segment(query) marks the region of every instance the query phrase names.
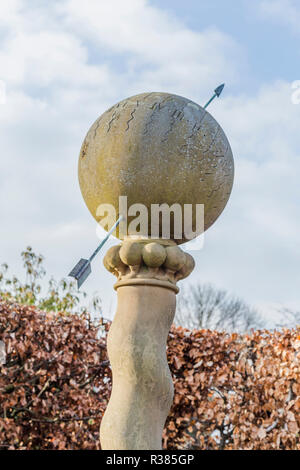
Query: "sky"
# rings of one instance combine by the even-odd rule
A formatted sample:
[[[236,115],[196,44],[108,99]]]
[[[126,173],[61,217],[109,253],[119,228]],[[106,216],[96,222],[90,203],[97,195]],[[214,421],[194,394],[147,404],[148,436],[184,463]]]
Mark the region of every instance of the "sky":
[[[300,93],[296,81],[300,79],[300,2],[296,0],[209,0],[126,0],[58,0],[12,0],[0,3],[0,263],[7,262],[14,273],[22,275],[20,252],[28,245],[45,256],[45,265],[49,274],[58,279],[65,276],[81,257],[87,258],[97,245],[96,225],[82,199],[77,178],[77,161],[82,142],[91,124],[108,108],[120,100],[142,92],[159,91],[175,93],[201,104],[206,102],[217,85],[226,81],[224,95],[210,105],[210,112],[222,126],[231,144],[235,161],[235,179],[233,191],[227,207],[216,223],[207,231],[203,250],[192,253],[196,261],[195,270],[185,283],[208,282],[239,296],[268,316],[280,305],[300,310],[300,217],[300,131]],[[90,295],[97,291],[102,298],[106,315],[112,315],[115,303],[114,280],[101,264],[105,249],[93,264],[93,272],[83,287]],[[116,242],[112,238],[106,248]]]

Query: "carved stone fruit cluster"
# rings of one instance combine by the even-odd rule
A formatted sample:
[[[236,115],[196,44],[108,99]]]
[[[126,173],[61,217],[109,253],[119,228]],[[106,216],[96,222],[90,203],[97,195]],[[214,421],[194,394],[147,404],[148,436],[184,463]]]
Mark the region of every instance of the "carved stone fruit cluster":
[[[107,253],[103,261],[106,268],[117,277],[118,281],[115,287],[116,288],[122,285],[139,284],[155,284],[171,288],[177,292],[176,282],[185,278],[193,271],[195,263],[193,257],[185,252],[176,245],[165,246],[162,242],[138,241],[127,240],[121,244],[110,248]]]

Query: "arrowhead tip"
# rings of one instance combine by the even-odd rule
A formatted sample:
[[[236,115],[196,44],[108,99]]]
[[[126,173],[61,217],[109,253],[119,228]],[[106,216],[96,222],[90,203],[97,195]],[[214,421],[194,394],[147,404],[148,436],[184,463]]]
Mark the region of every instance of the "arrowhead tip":
[[[220,96],[225,86],[225,84],[223,84],[219,86],[215,89],[215,92],[218,98]]]

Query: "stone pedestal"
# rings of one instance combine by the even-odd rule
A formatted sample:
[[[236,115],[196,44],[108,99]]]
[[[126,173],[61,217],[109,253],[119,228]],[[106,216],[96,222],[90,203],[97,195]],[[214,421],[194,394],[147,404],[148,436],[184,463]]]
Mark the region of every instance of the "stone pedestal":
[[[174,317],[178,288],[176,283],[190,274],[194,267],[194,260],[190,255],[183,252],[173,241],[159,240],[125,240],[122,244],[109,249],[104,260],[105,267],[117,277],[116,289],[118,297],[117,311],[108,335],[108,352],[113,374],[113,385],[111,397],[100,427],[100,439],[103,450],[161,450],[163,428],[173,400],[173,384],[166,357],[166,344],[168,333]]]

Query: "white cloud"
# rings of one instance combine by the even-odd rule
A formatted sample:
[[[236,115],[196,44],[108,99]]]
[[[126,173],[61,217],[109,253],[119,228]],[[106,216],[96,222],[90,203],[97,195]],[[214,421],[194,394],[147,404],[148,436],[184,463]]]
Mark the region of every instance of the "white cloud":
[[[278,22],[286,25],[292,28],[293,31],[298,35],[300,31],[299,27],[300,21],[300,10],[299,1],[293,0],[263,0],[260,5],[260,9],[263,15],[266,17],[273,19]]]
[[[95,43],[100,50],[104,48],[108,52],[122,55],[127,62],[128,79],[133,82],[132,90],[156,89],[181,90],[187,90],[191,93],[198,94],[200,88],[211,87],[211,83],[217,83],[226,79],[232,81],[237,79],[236,59],[242,60],[242,52],[237,44],[233,41],[231,37],[215,28],[210,28],[201,32],[190,30],[177,19],[159,9],[152,6],[145,0],[134,0],[127,2],[120,0],[111,0],[110,2],[91,0],[86,4],[78,0],[69,0],[57,9],[64,14],[65,23],[67,28]]]
[[[127,3],[120,0],[112,0],[108,2],[92,0],[84,4],[78,0],[68,0],[59,10],[67,14],[66,19],[70,26],[75,27],[79,31],[116,52],[120,52],[133,54],[143,62],[148,62],[162,64],[170,61],[179,60],[195,62],[200,55],[204,57],[208,51],[212,55],[221,56],[221,43],[223,42],[222,48],[235,46],[230,37],[216,30],[208,32],[208,38],[205,33],[195,32],[185,27],[181,22],[160,10],[152,6],[145,0],[133,0]],[[204,62],[208,63],[208,57]]]
[[[82,200],[77,181],[77,158],[84,135],[93,121],[117,100],[138,92],[156,90],[169,91],[187,96],[201,103],[207,98],[212,86],[226,80],[231,82],[243,80],[244,66],[239,46],[226,34],[214,28],[194,32],[179,20],[141,0],[121,0],[80,2],[76,0],[45,2],[36,0],[33,7],[23,0],[0,3],[0,29],[3,39],[0,45],[0,79],[6,81],[7,95],[6,105],[0,105],[0,130],[1,148],[0,173],[1,261],[7,261],[17,268],[20,251],[28,244],[46,255],[48,269],[58,277],[66,274],[78,258],[88,256],[97,242],[94,223]],[[223,126],[232,144],[236,161],[235,187],[227,209],[207,235],[205,249],[197,255],[197,268],[190,281],[204,280],[216,283],[246,297],[248,301],[300,302],[297,287],[299,283],[299,212],[297,204],[300,198],[297,176],[300,170],[299,145],[299,107],[290,103],[290,84],[279,82],[266,85],[254,96],[225,96],[210,109]],[[88,291],[98,289],[109,305],[110,299],[107,293],[113,282],[110,274],[95,266],[95,274],[89,280]]]

